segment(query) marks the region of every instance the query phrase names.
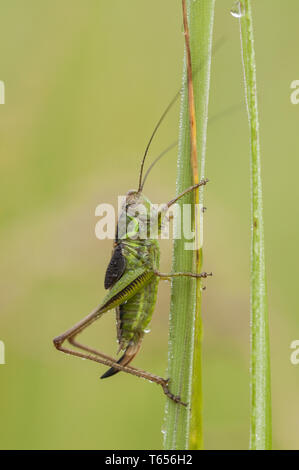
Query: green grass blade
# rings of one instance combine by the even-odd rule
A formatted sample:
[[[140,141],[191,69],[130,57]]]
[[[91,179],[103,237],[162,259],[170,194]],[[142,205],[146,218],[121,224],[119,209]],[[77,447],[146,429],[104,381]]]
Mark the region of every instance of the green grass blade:
[[[198,154],[200,161],[200,180],[205,177],[205,164],[208,110],[210,77],[210,70],[212,50],[212,42],[215,2],[214,0],[199,1],[197,15],[190,19],[190,27],[196,32],[190,39],[191,50],[195,51],[194,55],[203,67],[199,76],[195,74],[194,79],[195,97],[197,132],[197,140]],[[199,279],[196,284],[196,305],[194,329],[194,343],[191,400],[191,417],[189,433],[189,449],[203,449],[203,404],[202,381],[202,326],[201,303],[201,282]],[[199,211],[199,225],[197,229],[201,236],[203,232],[203,212]],[[197,268],[197,272],[202,271],[202,239],[200,239],[200,251],[199,262]],[[199,193],[199,202],[203,207],[205,188],[201,187]]]
[[[170,321],[168,374],[171,379],[171,391],[181,396],[182,400],[192,404],[192,416],[189,407],[185,408],[167,400],[165,414],[164,437],[164,448],[172,449],[203,448],[202,427],[202,391],[201,368],[201,332],[200,289],[196,289],[196,281],[189,278],[173,279],[172,287]],[[207,125],[209,79],[214,8],[215,0],[188,0],[187,5],[188,10],[193,76],[194,93],[196,113],[198,154],[200,158],[200,176],[204,177],[205,163],[205,153]],[[179,140],[177,194],[193,184],[193,178],[190,155],[191,153],[187,86],[184,86],[182,95]],[[195,252],[184,249],[186,240],[174,240],[173,256],[173,271],[195,271]],[[194,202],[194,195],[190,194],[180,201],[180,205]],[[184,57],[183,84],[187,84],[186,56]],[[203,203],[203,194],[201,193],[199,202]],[[181,221],[181,229],[183,234],[183,221]]]
[[[251,0],[245,0],[237,4],[240,15],[240,22],[241,44],[244,73],[245,89],[250,132],[251,170],[251,303],[251,369],[250,374],[251,396],[251,410],[250,449],[271,449],[271,397],[269,337],[265,264],[264,245],[264,229],[262,195],[261,167],[260,144],[256,80],[256,71],[251,4]]]

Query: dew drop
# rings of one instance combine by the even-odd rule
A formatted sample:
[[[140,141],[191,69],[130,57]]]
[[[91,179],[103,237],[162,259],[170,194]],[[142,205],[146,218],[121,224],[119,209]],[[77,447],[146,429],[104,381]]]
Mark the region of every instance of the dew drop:
[[[231,15],[236,18],[240,18],[244,15],[244,11],[243,7],[242,2],[238,1],[236,1],[230,11]]]
[[[147,334],[150,333],[151,330],[149,329],[145,329],[144,332],[145,333]]]

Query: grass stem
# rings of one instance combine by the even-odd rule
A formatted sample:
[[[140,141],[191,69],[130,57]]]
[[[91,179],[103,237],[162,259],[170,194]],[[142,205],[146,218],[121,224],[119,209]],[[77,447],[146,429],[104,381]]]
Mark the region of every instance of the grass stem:
[[[180,395],[182,400],[190,405],[186,408],[166,400],[164,447],[168,449],[203,449],[202,416],[201,344],[202,336],[201,305],[201,282],[186,278],[173,279],[172,287],[170,321],[168,374],[171,379],[172,392]],[[205,156],[208,110],[208,101],[214,7],[215,0],[187,0],[182,2],[186,42],[184,61],[180,124],[178,161],[177,194],[199,180],[197,165],[200,169],[200,180],[205,176]],[[173,272],[201,271],[202,261],[202,211],[193,209],[193,215],[196,220],[195,229],[196,237],[199,237],[199,250],[190,249],[189,243],[183,238],[174,240],[173,257]],[[201,189],[194,200],[194,194],[187,194],[179,204],[203,203],[203,190]],[[184,234],[183,217],[181,222],[181,233]],[[191,71],[191,58],[192,62],[193,78]],[[190,121],[194,124],[190,129]],[[199,165],[197,155],[200,156]],[[188,82],[188,87],[183,86]]]
[[[256,69],[253,33],[253,27],[251,1],[245,0],[237,3],[239,13],[241,45],[244,75],[245,91],[250,133],[251,177],[251,363],[250,372],[251,404],[250,449],[271,449],[271,393],[270,370],[269,333],[266,282],[265,256],[264,251],[264,230],[263,213],[260,146],[259,124],[257,98]]]

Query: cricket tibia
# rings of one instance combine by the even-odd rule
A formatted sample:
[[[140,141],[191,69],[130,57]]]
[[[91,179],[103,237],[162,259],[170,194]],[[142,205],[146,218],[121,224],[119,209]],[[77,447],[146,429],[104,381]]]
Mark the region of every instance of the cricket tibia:
[[[134,358],[137,354],[140,348],[141,344],[142,343],[137,343],[139,344],[133,344],[128,346],[125,352],[117,362],[117,364],[118,364],[124,367],[128,365]],[[112,367],[104,373],[100,378],[102,379],[110,377],[121,371],[121,369],[117,369],[117,368]]]

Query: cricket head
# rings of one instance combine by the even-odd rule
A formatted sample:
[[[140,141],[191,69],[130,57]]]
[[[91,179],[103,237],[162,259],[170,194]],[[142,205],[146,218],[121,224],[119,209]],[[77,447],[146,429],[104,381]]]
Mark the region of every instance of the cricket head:
[[[157,205],[152,203],[141,191],[135,190],[129,190],[126,195],[124,203],[121,209],[118,222],[117,235],[117,239],[129,239],[140,240],[157,238],[161,231],[162,223],[168,209],[167,204]]]

